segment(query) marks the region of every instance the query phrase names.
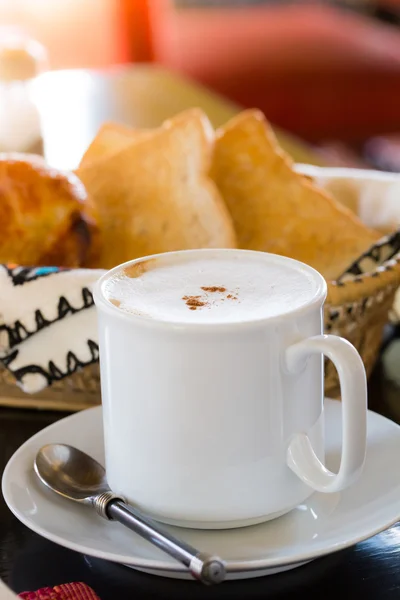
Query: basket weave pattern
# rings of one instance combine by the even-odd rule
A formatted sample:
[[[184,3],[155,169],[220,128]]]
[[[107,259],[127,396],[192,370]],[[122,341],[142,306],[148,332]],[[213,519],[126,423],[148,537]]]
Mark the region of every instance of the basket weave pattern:
[[[390,284],[369,296],[360,298],[359,300],[338,305],[326,305],[324,317],[326,333],[342,336],[354,345],[360,354],[363,360],[367,375],[369,376],[376,362],[380,349],[384,328],[388,321],[388,316],[392,307],[397,287],[395,284]],[[337,373],[332,362],[325,360],[325,394],[332,398],[340,398],[340,387]]]

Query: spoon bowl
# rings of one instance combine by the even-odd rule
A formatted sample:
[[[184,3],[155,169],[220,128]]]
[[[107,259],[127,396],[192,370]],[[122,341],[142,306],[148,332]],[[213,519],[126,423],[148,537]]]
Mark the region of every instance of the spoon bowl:
[[[97,461],[78,449],[64,444],[50,444],[41,448],[35,457],[34,470],[41,481],[51,490],[68,499],[84,503],[91,503],[93,497],[109,491],[105,469]]]

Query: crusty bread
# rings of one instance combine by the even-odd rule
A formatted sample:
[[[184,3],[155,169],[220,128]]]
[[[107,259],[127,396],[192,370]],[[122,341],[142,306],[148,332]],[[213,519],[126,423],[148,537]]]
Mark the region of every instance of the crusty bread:
[[[85,187],[74,174],[62,172],[49,167],[41,157],[34,155],[11,153],[0,154],[0,221],[1,225],[0,256],[0,263],[14,263],[28,266],[51,265],[74,267],[80,266],[85,259],[91,239],[95,233],[95,223],[82,213],[87,197]]]
[[[292,161],[280,148],[272,131],[263,114],[257,110],[248,110],[235,117],[217,132],[211,175],[220,190],[233,218],[240,248],[259,250],[288,256],[309,264],[318,270],[329,280],[338,276],[363,252],[379,238],[379,233],[368,228],[348,209],[336,201],[327,193],[319,189],[306,177],[294,171]]]
[[[215,185],[208,176],[215,132],[202,110],[192,109],[177,116],[141,139],[137,139],[121,150],[78,169],[77,173],[88,191],[91,204],[98,213],[101,242],[100,256],[92,258],[89,266],[109,268],[128,260],[155,253],[176,250],[209,247],[235,247],[236,239],[231,217]]]
[[[358,215],[364,224],[377,230],[383,235],[393,233],[400,225],[400,174],[370,170],[336,167],[324,167],[302,164],[296,164],[295,168],[297,172],[307,175],[315,184],[329,193],[339,202],[350,209]]]
[[[153,130],[132,129],[126,126],[110,122],[102,125],[81,159],[79,169],[93,164],[97,161],[111,156],[119,152],[128,146],[134,141],[145,139]]]

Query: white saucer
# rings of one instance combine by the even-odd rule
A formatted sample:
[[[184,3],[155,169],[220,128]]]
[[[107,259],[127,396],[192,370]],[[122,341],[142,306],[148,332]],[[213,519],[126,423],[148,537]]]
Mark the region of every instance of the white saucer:
[[[366,539],[387,528],[400,519],[400,426],[370,411],[368,417],[368,448],[366,464],[362,476],[354,486],[340,494],[329,495],[317,493],[307,502],[281,518],[260,525],[224,531],[205,531],[169,527],[175,534],[202,550],[220,555],[227,561],[228,578],[234,579],[255,577],[274,573],[298,566],[313,559],[347,547]],[[188,574],[180,564],[119,524],[105,521],[90,510],[67,501],[46,490],[36,479],[32,467],[34,456],[42,445],[53,442],[68,443],[86,451],[104,464],[101,407],[80,412],[55,423],[28,440],[12,457],[4,472],[2,486],[5,501],[18,519],[32,530],[54,542],[87,555],[121,563],[154,574],[187,579]],[[338,469],[341,443],[341,403],[326,400],[327,465],[332,469]]]

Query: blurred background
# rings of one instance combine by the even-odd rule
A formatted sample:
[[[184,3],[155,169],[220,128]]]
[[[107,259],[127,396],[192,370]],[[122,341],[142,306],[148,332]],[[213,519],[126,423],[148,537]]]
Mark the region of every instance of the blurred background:
[[[250,0],[0,0],[0,22],[5,30],[20,31],[41,43],[48,57],[48,70],[91,69],[106,71],[121,65],[151,64],[160,65],[203,85],[242,107],[260,107],[273,124],[309,144],[330,164],[378,168],[400,172],[400,0],[322,0],[318,1]]]

